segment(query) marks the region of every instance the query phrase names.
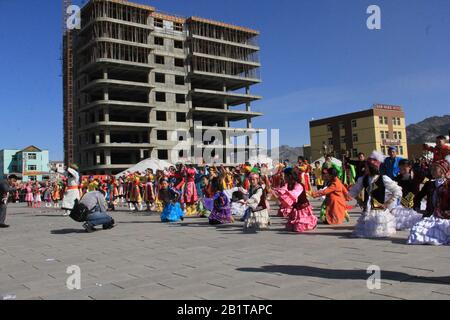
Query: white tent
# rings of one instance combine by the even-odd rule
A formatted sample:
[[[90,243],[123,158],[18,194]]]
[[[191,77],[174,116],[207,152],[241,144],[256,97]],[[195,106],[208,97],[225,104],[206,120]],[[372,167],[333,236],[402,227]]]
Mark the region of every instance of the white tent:
[[[332,157],[331,159],[332,163],[333,163],[340,167],[342,166],[342,161],[339,160],[339,159]],[[322,166],[325,161],[325,159],[326,158],[322,157],[318,159],[312,163],[311,164],[311,165],[315,165],[313,164],[318,161],[319,163],[320,161],[320,166]]]
[[[164,160],[147,159],[140,162],[134,166],[116,175],[117,178],[125,174],[125,175],[131,173],[137,172],[144,173],[147,169],[151,169],[155,172],[158,170],[163,170],[167,169],[172,166],[174,165]]]

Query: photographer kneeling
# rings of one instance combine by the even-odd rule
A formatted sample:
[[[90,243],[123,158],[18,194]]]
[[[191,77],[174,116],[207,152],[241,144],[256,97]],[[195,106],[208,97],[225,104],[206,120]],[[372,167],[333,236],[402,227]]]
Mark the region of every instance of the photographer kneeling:
[[[78,222],[86,222],[82,225],[88,233],[96,231],[95,226],[102,225],[104,230],[112,229],[115,223],[111,216],[106,213],[108,206],[105,197],[103,193],[99,191],[92,191],[85,194],[80,201],[76,201],[74,207],[71,211],[70,217],[74,220]]]

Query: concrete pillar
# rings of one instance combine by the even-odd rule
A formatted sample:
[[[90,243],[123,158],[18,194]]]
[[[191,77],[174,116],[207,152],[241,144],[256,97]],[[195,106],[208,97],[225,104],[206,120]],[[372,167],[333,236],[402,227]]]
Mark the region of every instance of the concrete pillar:
[[[248,96],[250,93],[250,86],[246,86],[245,88],[245,92]]]
[[[108,73],[107,68],[103,68],[103,79],[108,79]]]
[[[105,138],[104,140],[106,144],[111,143],[110,136],[110,130],[105,130]]]
[[[109,95],[108,88],[104,88],[103,91],[103,100],[109,100]]]
[[[97,132],[95,135],[95,143],[98,144],[100,143],[100,134]]]
[[[109,107],[105,107],[103,111],[104,113],[104,120],[105,122],[109,122],[110,120],[110,112]]]
[[[109,150],[105,150],[104,152],[105,160],[105,164],[107,165],[111,165],[111,151]]]

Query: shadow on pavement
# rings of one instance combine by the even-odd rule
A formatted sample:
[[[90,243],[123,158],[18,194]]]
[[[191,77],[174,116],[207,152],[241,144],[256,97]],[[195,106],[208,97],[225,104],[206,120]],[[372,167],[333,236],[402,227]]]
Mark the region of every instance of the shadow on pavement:
[[[306,266],[282,265],[270,265],[259,268],[237,268],[236,271],[249,272],[278,273],[295,276],[304,276],[317,277],[326,279],[345,280],[367,280],[370,275],[366,270],[353,270],[355,269],[346,270],[328,269],[316,267]],[[390,280],[411,283],[436,283],[450,285],[450,276],[434,277],[424,277],[412,275],[406,273],[394,271],[387,271],[381,270],[381,278],[384,280]]]
[[[85,233],[87,232],[83,229],[59,229],[57,230],[53,230],[52,229],[51,234],[55,234],[59,235],[66,234],[81,233]]]

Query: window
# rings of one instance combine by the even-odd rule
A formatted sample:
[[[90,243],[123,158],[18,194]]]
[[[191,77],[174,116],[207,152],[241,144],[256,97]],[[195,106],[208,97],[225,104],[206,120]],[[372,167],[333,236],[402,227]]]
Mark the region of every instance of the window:
[[[383,131],[381,131],[381,139],[385,139],[385,132]]]
[[[159,73],[155,73],[155,82],[161,83],[165,83],[165,74]]]
[[[358,150],[356,149],[352,149],[352,157],[354,158],[358,157]]]
[[[154,37],[154,43],[155,45],[164,46],[164,38],[160,37]]]
[[[183,31],[183,27],[182,23],[176,23],[175,21],[174,25],[174,29],[175,31],[179,31],[181,32]]]
[[[165,61],[164,56],[155,55],[155,63],[158,64],[165,64]]]
[[[400,127],[401,123],[401,118],[397,118],[397,125],[399,125]]]
[[[388,122],[388,117],[384,117],[384,124],[386,124],[387,126]]]
[[[354,142],[358,142],[358,134],[353,134],[352,137],[352,141]]]
[[[389,131],[386,131],[385,133],[386,139],[390,139],[390,135]]]
[[[154,26],[159,28],[163,28],[164,24],[164,23],[162,19],[154,19]]]
[[[36,171],[37,170],[37,166],[35,165],[28,165],[27,168],[28,171]]]
[[[357,120],[352,120],[351,122],[352,128],[356,128],[357,126]]]
[[[339,125],[339,126],[341,130],[345,130],[345,126],[344,122],[340,122]]]
[[[161,160],[168,160],[168,150],[158,150],[158,159]]]
[[[185,102],[185,95],[183,94],[176,94],[176,103],[180,104],[184,104]]]
[[[179,158],[183,158],[184,156],[184,150],[180,150],[178,154]]]
[[[385,146],[381,146],[381,151],[385,156],[386,154],[386,147]]]
[[[401,140],[402,140],[402,133],[400,130],[398,133],[398,139]]]
[[[328,145],[332,146],[333,144],[333,140],[334,139],[330,138],[328,140]]]
[[[175,84],[178,85],[185,85],[185,80],[184,76],[175,76]]]
[[[162,111],[157,111],[156,114],[156,120],[159,121],[167,121],[167,116],[166,112]]]
[[[400,155],[401,155],[405,154],[402,152],[404,152],[403,147],[404,146],[399,146],[399,151]]]
[[[379,124],[383,124],[383,117],[381,116],[379,116]]]
[[[36,181],[37,180],[36,176],[29,176],[29,181]]]
[[[329,124],[327,126],[327,132],[332,132],[332,126],[333,125]]]
[[[178,67],[184,67],[184,60],[179,58],[175,58],[174,63],[175,66]]]
[[[156,92],[155,95],[155,100],[158,102],[166,102],[166,93],[164,92]]]
[[[157,140],[163,141],[167,140],[167,131],[163,130],[157,130]]]
[[[397,131],[394,131],[393,134],[393,139],[397,140],[398,136],[397,135]]]
[[[341,136],[340,140],[342,144],[343,143],[346,143],[346,137],[345,136]]]
[[[34,153],[29,153],[28,155],[28,159],[31,160],[36,160],[37,159],[37,155]]]
[[[176,121],[179,122],[186,122],[186,114],[184,113],[178,113],[180,112],[176,113]]]
[[[179,40],[174,40],[174,48],[179,49],[183,49],[183,42]]]

